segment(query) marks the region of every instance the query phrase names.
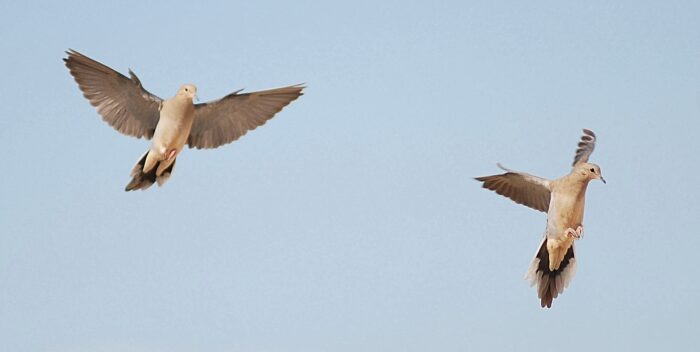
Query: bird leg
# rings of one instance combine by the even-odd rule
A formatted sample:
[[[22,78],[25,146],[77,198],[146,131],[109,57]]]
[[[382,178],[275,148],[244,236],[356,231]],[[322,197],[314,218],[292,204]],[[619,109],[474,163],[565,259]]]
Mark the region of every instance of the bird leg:
[[[175,156],[177,154],[177,150],[175,149],[169,149],[166,155],[166,159],[164,160],[168,161],[172,160]]]
[[[582,225],[579,225],[576,230],[569,228],[566,229],[564,235],[570,237],[577,239],[579,239],[583,237],[583,229]]]

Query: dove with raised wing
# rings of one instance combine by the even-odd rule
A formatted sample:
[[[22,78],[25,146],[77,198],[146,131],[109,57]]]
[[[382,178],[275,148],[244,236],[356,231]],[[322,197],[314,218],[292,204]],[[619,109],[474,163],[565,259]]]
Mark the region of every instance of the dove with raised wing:
[[[550,308],[553,300],[566,288],[574,275],[576,267],[574,241],[583,236],[583,220],[586,188],[591,180],[598,179],[605,183],[598,165],[587,162],[595,147],[596,137],[593,131],[585,129],[577,148],[571,172],[567,175],[555,180],[549,180],[528,174],[507,169],[498,164],[507,173],[475,178],[483,183],[483,187],[509,198],[516,202],[548,214],[545,233],[526,275],[526,279],[537,288],[538,296],[541,300],[541,306]]]
[[[283,108],[303,94],[304,85],[297,85],[263,91],[247,93],[234,92],[218,100],[205,103],[192,103],[197,96],[197,87],[191,84],[184,84],[171,99],[163,100],[144,89],[138,77],[129,69],[129,78],[102,64],[74,50],[69,50],[63,60],[84,95],[107,123],[122,134],[139,138],[152,139],[151,146],[141,157],[131,171],[132,181],[125,187],[126,191],[147,189],[153,184],[163,185],[171,175],[178,155],[186,144],[191,148],[214,148],[233,142],[250,131],[264,124]]]

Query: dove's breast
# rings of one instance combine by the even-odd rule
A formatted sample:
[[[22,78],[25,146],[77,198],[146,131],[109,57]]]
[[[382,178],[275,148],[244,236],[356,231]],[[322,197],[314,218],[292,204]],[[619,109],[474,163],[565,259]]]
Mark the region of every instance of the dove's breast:
[[[584,201],[583,190],[570,189],[564,191],[555,187],[552,193],[548,215],[546,235],[547,239],[547,249],[549,256],[550,270],[554,270],[558,269],[568,250],[573,244],[574,239],[570,236],[566,236],[565,233],[568,228],[575,229],[582,224]]]
[[[585,184],[574,188],[570,188],[562,190],[555,189],[552,193],[548,215],[548,230],[554,234],[560,234],[568,228],[576,229],[582,223],[585,201]]]
[[[187,140],[191,129],[194,115],[194,107],[191,102],[179,102],[171,100],[163,103],[163,106],[160,112],[160,118],[153,137],[153,149],[160,153],[166,150],[175,149],[179,152],[183,147]]]

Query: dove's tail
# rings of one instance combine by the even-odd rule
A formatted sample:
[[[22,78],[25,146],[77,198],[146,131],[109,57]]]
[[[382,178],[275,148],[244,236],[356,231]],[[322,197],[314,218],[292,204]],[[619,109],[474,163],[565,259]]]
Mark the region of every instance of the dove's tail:
[[[575,274],[576,264],[573,244],[568,248],[558,268],[554,270],[550,270],[549,259],[549,251],[547,247],[547,239],[545,236],[530,266],[526,275],[526,279],[530,282],[531,286],[536,286],[539,298],[541,299],[541,306],[551,308],[553,299],[563,292]]]
[[[124,191],[129,191],[141,189],[142,190],[146,190],[152,185],[157,182],[159,186],[162,186],[170,177],[174,168],[176,159],[174,159],[170,165],[157,175],[157,173],[163,161],[157,161],[151,169],[144,173],[143,170],[147,157],[150,151],[150,150],[143,154],[143,155],[135,165],[131,172],[132,179],[126,187]]]

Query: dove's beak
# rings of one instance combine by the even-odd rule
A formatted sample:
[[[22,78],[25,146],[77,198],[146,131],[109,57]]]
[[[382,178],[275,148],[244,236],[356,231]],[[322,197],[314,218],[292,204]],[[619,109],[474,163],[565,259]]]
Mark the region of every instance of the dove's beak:
[[[605,185],[606,183],[605,179],[601,176],[600,175],[600,179]]]
[[[199,98],[197,94],[195,94],[194,97],[195,101],[197,101],[198,103],[199,99]]]

